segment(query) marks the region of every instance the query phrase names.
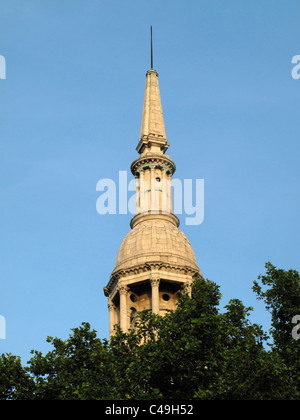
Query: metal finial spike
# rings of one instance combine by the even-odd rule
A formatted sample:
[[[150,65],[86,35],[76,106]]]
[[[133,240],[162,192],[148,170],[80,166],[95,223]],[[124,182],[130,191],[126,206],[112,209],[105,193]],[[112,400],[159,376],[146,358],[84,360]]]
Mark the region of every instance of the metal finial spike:
[[[152,26],[150,27],[151,37],[151,69],[153,69],[153,50],[152,35]]]

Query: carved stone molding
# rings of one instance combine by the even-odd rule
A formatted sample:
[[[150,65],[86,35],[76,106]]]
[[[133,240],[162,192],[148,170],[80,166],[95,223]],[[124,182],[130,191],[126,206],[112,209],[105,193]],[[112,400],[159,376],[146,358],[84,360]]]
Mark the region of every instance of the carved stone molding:
[[[108,303],[108,307],[109,311],[115,311],[116,309],[116,307],[113,303],[109,302]]]
[[[140,276],[145,279],[147,276],[151,280],[151,273],[154,274],[153,271],[162,273],[158,277],[162,277],[168,279],[168,277],[172,278],[172,275],[183,277],[183,279],[188,279],[188,281],[182,280],[185,283],[191,283],[194,277],[197,276],[203,277],[201,271],[196,269],[189,266],[185,266],[163,262],[160,263],[156,262],[143,263],[129,268],[125,270],[121,270],[113,272],[107,285],[105,288],[105,295],[114,299],[116,292],[123,293],[128,293],[128,288],[123,284],[119,285],[119,280],[125,280],[125,281],[133,275],[137,276],[137,282],[139,281],[138,278]]]
[[[191,291],[192,287],[190,283],[185,283],[183,286],[183,290],[188,291],[186,292],[191,293]]]
[[[168,157],[166,155],[162,155],[148,154],[149,155],[142,156],[140,157],[132,163],[131,168],[132,174],[134,175],[141,170],[148,166],[150,167],[155,166],[160,166],[169,171],[170,171],[173,175],[176,169],[175,163]]]
[[[119,287],[118,285],[118,291],[120,295],[127,295],[128,291],[129,291],[128,287],[124,285],[120,285]]]
[[[151,273],[150,275],[150,279],[151,287],[158,287],[160,283],[160,278],[158,274],[155,274]]]
[[[132,229],[140,223],[142,223],[148,220],[152,220],[154,218],[157,220],[161,219],[162,220],[167,221],[171,223],[175,226],[178,227],[180,223],[178,217],[173,213],[164,213],[161,211],[156,211],[158,212],[153,211],[153,212],[138,213],[131,219],[130,226]]]

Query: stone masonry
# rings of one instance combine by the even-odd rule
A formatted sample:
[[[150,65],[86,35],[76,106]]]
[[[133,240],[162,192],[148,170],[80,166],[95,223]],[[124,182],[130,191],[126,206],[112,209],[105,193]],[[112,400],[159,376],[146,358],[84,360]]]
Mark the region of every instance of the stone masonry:
[[[131,165],[131,171],[136,180],[136,190],[137,194],[136,213],[130,224],[131,230],[124,239],[119,250],[115,266],[104,292],[107,297],[110,317],[110,337],[114,332],[114,327],[117,323],[124,332],[134,327],[135,319],[138,312],[145,309],[150,310],[157,314],[163,315],[166,311],[175,309],[179,294],[184,288],[190,292],[193,277],[197,275],[202,276],[190,243],[182,231],[178,228],[179,220],[172,210],[172,193],[171,182],[172,176],[176,169],[174,162],[165,153],[169,146],[166,136],[158,80],[158,74],[153,68],[147,72],[140,136],[137,151],[140,155]]]

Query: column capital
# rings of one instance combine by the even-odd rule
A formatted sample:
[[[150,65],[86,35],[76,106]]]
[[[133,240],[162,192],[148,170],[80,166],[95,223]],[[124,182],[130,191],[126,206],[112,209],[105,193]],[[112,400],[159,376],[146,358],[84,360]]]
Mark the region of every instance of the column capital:
[[[188,282],[183,285],[183,290],[188,293],[189,296],[191,296],[192,291],[192,287],[191,282]]]
[[[109,311],[111,311],[116,310],[116,306],[111,302],[108,302],[108,307]]]
[[[129,291],[128,287],[124,285],[122,285],[118,286],[118,289],[117,289],[120,295],[127,295],[128,291]]]
[[[160,282],[160,276],[157,274],[155,274],[151,273],[150,276],[150,282],[152,287],[155,286],[159,286]]]

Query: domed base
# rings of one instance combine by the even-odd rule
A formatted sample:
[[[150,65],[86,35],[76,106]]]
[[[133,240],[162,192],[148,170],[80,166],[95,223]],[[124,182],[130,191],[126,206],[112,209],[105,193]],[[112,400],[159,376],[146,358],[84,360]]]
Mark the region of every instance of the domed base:
[[[123,331],[134,326],[134,318],[136,313],[145,309],[151,309],[154,313],[162,315],[168,310],[175,309],[178,298],[178,293],[185,287],[189,288],[195,275],[203,276],[197,265],[194,253],[188,240],[182,231],[178,228],[179,220],[174,214],[153,213],[137,214],[131,221],[132,230],[125,237],[120,247],[115,268],[111,275],[110,280],[104,290],[105,295],[109,298],[110,320],[110,334],[113,334],[113,326],[119,323]]]
[[[154,211],[150,212],[140,213],[136,215],[131,219],[130,226],[132,229],[140,223],[153,219],[154,220],[162,220],[167,221],[173,224],[174,226],[179,227],[180,223],[179,219],[178,218],[175,214],[171,213],[164,213],[161,211]]]
[[[163,262],[170,264],[174,263],[178,265],[198,268],[193,250],[188,240],[182,231],[178,229],[179,219],[173,214],[164,214],[160,213],[156,214],[150,213],[145,214],[139,214],[132,219],[131,223],[132,229],[125,237],[120,247],[117,258],[114,273],[119,270],[124,270],[147,263]]]
[[[150,273],[154,271],[158,272],[160,277],[168,281],[185,283],[187,279],[191,279],[196,274],[202,275],[200,269],[198,268],[194,252],[188,240],[182,231],[178,228],[179,220],[174,214],[138,214],[131,221],[132,230],[125,237],[120,247],[117,258],[115,268],[111,275],[110,280],[105,290],[107,296],[113,294],[122,279],[126,278],[126,284],[133,284],[148,281]]]

